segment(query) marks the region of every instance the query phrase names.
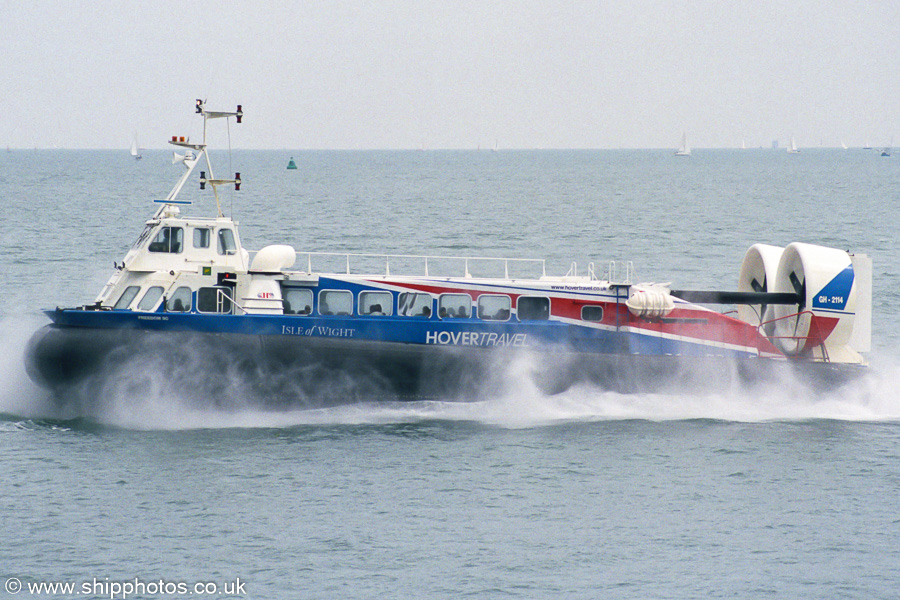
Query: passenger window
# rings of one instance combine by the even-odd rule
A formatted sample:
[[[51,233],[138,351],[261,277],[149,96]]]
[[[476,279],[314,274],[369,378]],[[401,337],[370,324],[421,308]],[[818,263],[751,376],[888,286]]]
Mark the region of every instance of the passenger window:
[[[391,292],[375,291],[365,291],[359,293],[359,315],[386,316],[392,315],[393,296]]]
[[[597,322],[602,321],[603,317],[603,307],[595,305],[585,305],[587,306],[582,306],[581,315],[582,320],[586,321]]]
[[[166,310],[170,312],[188,312],[191,308],[191,299],[192,293],[190,287],[183,286],[176,289],[176,290],[168,300],[166,306]]]
[[[195,228],[193,235],[193,247],[195,248],[202,249],[209,248],[210,242],[210,229],[206,228]]]
[[[164,253],[180,253],[182,250],[183,234],[183,229],[179,227],[163,227],[149,245],[147,249],[151,252]]]
[[[432,312],[432,299],[431,295],[426,293],[404,292],[399,295],[398,300],[398,314],[402,316],[413,316],[430,317]]]
[[[162,295],[164,289],[160,286],[153,286],[148,289],[137,306],[137,310],[145,311],[149,311],[153,309]]]
[[[221,313],[230,314],[232,311],[232,303],[229,288],[222,286],[220,287],[206,287],[198,289],[197,298],[197,309],[200,312],[213,313]]]
[[[438,304],[438,309],[440,318],[469,318],[471,315],[471,307],[472,301],[470,296],[466,294],[443,294],[439,297]]]
[[[350,291],[336,290],[326,290],[319,293],[319,315],[331,315],[344,316],[352,314],[353,302],[353,295]]]
[[[509,319],[511,306],[511,301],[509,297],[504,295],[483,294],[478,297],[478,317],[484,320],[505,321]]]
[[[115,309],[121,309],[123,310],[128,308],[140,289],[140,286],[128,286],[113,307]]]
[[[550,301],[548,297],[522,296],[517,299],[517,313],[519,321],[532,320],[548,320],[550,315]]]
[[[297,288],[283,288],[283,300],[284,314],[308,315],[312,313],[313,297],[313,293],[311,289]]]
[[[236,253],[236,245],[233,233],[233,231],[229,229],[220,229],[218,233],[217,250],[219,255],[232,255]]]

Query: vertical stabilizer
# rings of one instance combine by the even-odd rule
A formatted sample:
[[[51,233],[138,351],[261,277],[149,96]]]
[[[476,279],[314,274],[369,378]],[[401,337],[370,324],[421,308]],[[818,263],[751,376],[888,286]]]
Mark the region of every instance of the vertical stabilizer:
[[[851,258],[857,286],[856,313],[849,345],[858,352],[869,352],[871,348],[872,308],[872,273],[873,267],[871,258],[864,254],[853,254]]]

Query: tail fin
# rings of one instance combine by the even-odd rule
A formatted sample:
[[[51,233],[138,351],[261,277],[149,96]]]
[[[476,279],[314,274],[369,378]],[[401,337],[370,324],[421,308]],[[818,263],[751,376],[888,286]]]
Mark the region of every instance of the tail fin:
[[[856,314],[853,331],[848,345],[858,352],[869,352],[871,348],[872,306],[872,274],[873,270],[872,259],[864,254],[850,254],[857,285]]]

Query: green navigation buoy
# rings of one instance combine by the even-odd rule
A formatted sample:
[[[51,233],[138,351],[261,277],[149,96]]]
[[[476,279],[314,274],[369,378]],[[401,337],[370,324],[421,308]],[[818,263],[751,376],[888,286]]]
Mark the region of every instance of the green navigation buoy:
[[[289,169],[297,169],[297,166],[293,158],[294,157],[291,157],[288,164],[286,168]]]

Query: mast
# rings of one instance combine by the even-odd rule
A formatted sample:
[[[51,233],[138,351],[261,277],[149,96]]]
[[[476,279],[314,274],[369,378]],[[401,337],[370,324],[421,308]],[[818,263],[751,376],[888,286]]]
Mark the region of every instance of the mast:
[[[223,217],[217,186],[234,184],[236,190],[240,190],[241,179],[239,171],[232,179],[215,179],[208,152],[207,139],[207,127],[209,119],[227,118],[234,117],[239,125],[242,121],[242,105],[237,105],[237,110],[232,112],[214,111],[206,111],[204,99],[196,99],[195,112],[203,116],[203,138],[201,143],[192,143],[186,136],[173,136],[169,143],[188,150],[183,156],[175,155],[173,162],[183,162],[187,170],[182,176],[164,200],[157,200],[156,203],[163,204],[154,216],[158,218],[168,205],[191,205],[192,201],[185,201],[177,200],[177,196],[201,159],[205,158],[207,171],[200,171],[200,189],[204,190],[207,184],[211,185],[215,196],[218,217]]]

